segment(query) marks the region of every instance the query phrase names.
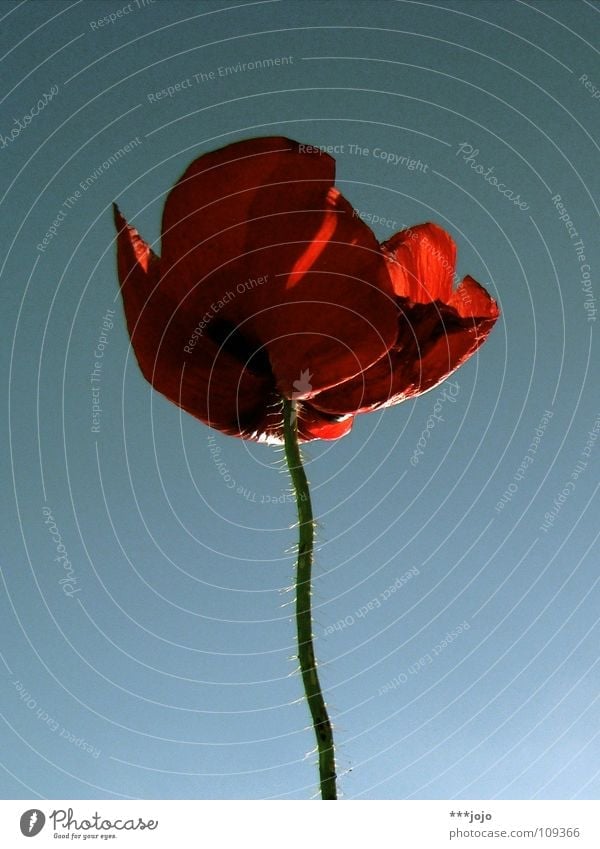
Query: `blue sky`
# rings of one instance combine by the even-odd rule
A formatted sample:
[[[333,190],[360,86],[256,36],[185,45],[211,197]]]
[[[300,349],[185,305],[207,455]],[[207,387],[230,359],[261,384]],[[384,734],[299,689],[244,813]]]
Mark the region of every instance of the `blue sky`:
[[[600,83],[598,10],[585,2],[255,2],[57,2],[0,4],[3,93],[0,115],[3,229],[2,276],[5,417],[2,443],[7,517],[2,558],[0,692],[3,732],[0,789],[3,798],[311,798],[317,791],[313,741],[296,668],[292,608],[294,513],[280,452],[214,433],[152,391],[140,374],[129,346],[117,285],[111,203],[115,200],[147,240],[159,245],[163,198],[193,157],[239,139],[280,133],[309,144],[337,146],[337,185],[358,210],[381,220],[373,228],[382,241],[402,226],[433,220],[458,241],[458,274],[472,274],[499,300],[503,316],[486,344],[444,387],[388,411],[358,418],[351,434],[336,443],[312,443],[305,452],[319,527],[314,591],[316,647],[336,737],[343,798],[598,798],[599,762],[597,522],[600,414],[597,377],[598,149]],[[100,410],[94,420],[91,375],[102,351],[98,380]],[[436,403],[444,417],[422,437]],[[504,195],[486,176],[502,181]]]

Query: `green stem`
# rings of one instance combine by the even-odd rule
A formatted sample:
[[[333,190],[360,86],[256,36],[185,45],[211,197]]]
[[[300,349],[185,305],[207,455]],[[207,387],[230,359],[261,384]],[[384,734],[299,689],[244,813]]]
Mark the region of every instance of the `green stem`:
[[[286,460],[295,492],[299,523],[299,544],[297,564],[296,595],[296,618],[299,662],[306,697],[311,715],[318,748],[321,798],[325,800],[337,800],[334,742],[332,728],[323,696],[317,672],[313,643],[311,603],[311,576],[314,546],[314,523],[308,483],[303,466],[298,441],[296,411],[296,402],[283,398],[284,435]]]

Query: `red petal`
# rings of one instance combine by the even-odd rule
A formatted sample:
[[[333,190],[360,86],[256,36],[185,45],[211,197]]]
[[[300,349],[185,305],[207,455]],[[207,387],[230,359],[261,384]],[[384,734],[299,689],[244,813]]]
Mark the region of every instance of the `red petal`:
[[[302,152],[300,144],[280,137],[238,143],[196,159],[170,194],[163,219],[163,265],[165,284],[171,294],[186,299],[189,309],[199,316],[210,313],[217,321],[237,328],[249,348],[265,346],[279,391],[291,398],[300,373],[309,370],[313,379],[303,398],[362,371],[384,354],[396,338],[396,322],[391,298],[393,294],[385,263],[375,237],[333,185],[335,163],[329,156]]]
[[[207,424],[229,434],[239,436],[253,431],[264,416],[266,406],[274,391],[271,373],[258,374],[245,367],[245,363],[222,346],[200,332],[200,337],[192,337],[196,324],[164,291],[160,281],[160,261],[134,228],[129,226],[115,206],[115,220],[118,230],[118,269],[128,327],[134,351],[143,375],[158,392]]]
[[[456,246],[451,236],[443,229],[432,223],[425,223],[399,232],[381,246],[388,260],[388,270],[397,296],[408,298],[416,303],[429,303],[437,299],[447,304],[452,294],[452,287],[456,261]]]
[[[257,439],[263,434],[265,415],[274,393],[270,377],[250,372],[238,360],[222,350],[208,340],[205,344],[194,350],[194,354],[188,358],[169,343],[171,334],[166,333],[166,341],[157,354],[153,384],[156,389],[176,404],[208,425],[230,435]]]
[[[322,198],[333,184],[335,173],[335,161],[329,156],[300,152],[298,143],[282,137],[252,139],[232,144],[202,156],[191,163],[168,196],[163,215],[162,257],[165,270],[172,269],[171,287],[181,294],[188,294],[197,283],[217,274],[230,284],[215,290],[215,294],[247,279],[251,273],[235,280],[227,264],[255,247],[251,242],[268,244],[267,236],[274,242],[274,230],[282,213],[302,211],[320,207]]]
[[[500,314],[496,303],[471,277],[462,283],[462,294],[471,297],[470,305],[456,293],[453,297],[458,303],[463,314],[454,306],[447,306],[439,302],[428,304],[413,304],[409,301],[400,301],[401,312],[397,342],[386,356],[359,376],[313,398],[311,402],[315,408],[334,414],[367,412],[398,403],[435,387],[467,360],[487,338]],[[476,307],[483,315],[468,314],[468,310]]]

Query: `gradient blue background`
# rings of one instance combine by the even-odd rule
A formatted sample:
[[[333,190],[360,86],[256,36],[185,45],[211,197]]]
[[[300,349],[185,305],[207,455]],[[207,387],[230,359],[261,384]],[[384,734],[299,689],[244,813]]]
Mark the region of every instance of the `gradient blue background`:
[[[447,401],[417,466],[409,462],[441,390],[382,413],[361,417],[343,441],[310,445],[305,451],[319,526],[314,599],[316,646],[337,743],[343,798],[597,798],[600,791],[600,717],[598,653],[598,442],[549,531],[541,526],[574,469],[599,416],[597,330],[586,309],[577,252],[550,198],[559,192],[584,243],[596,297],[600,296],[598,230],[600,102],[580,76],[600,87],[599,6],[585,2],[198,2],[156,1],[96,30],[89,23],[127,5],[119,2],[52,2],[0,3],[2,68],[0,131],[4,136],[54,83],[59,93],[14,141],[1,150],[3,382],[2,450],[6,523],[2,549],[0,701],[2,720],[0,795],[5,798],[309,798],[317,792],[313,740],[296,668],[292,608],[294,514],[280,452],[215,434],[150,390],[132,357],[118,293],[110,204],[114,199],[147,240],[159,244],[163,198],[192,158],[235,140],[281,133],[307,143],[346,146],[337,159],[337,185],[357,209],[408,225],[433,219],[452,233],[459,246],[458,273],[474,275],[498,299],[504,314],[486,345],[458,373],[456,402]],[[294,62],[199,83],[153,104],[147,94],[218,67],[284,55]],[[69,195],[113,153],[138,136],[142,143],[105,171],[73,205],[44,253],[36,248]],[[90,374],[106,308],[117,310],[102,365],[100,433],[92,433]],[[494,508],[516,473],[546,409],[554,412],[532,463],[502,512]],[[51,508],[80,591],[68,598],[42,509]],[[521,211],[456,154],[461,142],[478,150],[477,160],[528,202]],[[425,173],[348,152],[350,143],[421,159]],[[470,626],[436,656],[432,650],[464,621]],[[210,448],[216,446],[235,490],[226,486]],[[385,591],[412,568],[413,576],[384,602]],[[97,757],[61,734],[89,743]],[[381,241],[394,230],[376,225]]]

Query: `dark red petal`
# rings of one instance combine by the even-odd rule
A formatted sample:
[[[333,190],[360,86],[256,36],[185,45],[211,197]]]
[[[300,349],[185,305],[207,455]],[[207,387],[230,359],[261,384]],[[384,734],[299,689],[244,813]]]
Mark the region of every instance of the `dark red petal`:
[[[284,137],[268,137],[241,141],[200,156],[191,163],[168,196],[163,213],[162,257],[167,267],[178,265],[179,287],[196,281],[198,268],[206,274],[216,271],[222,262],[221,253],[239,255],[247,249],[248,228],[258,228],[262,231],[272,230],[279,214],[293,208],[303,210],[310,209],[319,202],[333,184],[335,177],[335,162],[329,155],[302,151],[305,146]],[[287,192],[293,192],[293,202],[288,201]]]
[[[115,206],[115,220],[118,230],[118,269],[126,317],[133,348],[142,373],[158,392],[205,423],[226,433],[239,436],[254,430],[256,423],[264,417],[266,403],[274,391],[271,373],[256,373],[245,367],[246,363],[204,334],[194,337],[195,324],[164,291],[160,283],[160,261],[134,228],[129,226]]]
[[[451,298],[457,306],[448,306],[439,302],[427,304],[416,304],[400,299],[399,304],[400,310],[398,339],[388,355],[359,376],[313,398],[311,404],[317,409],[334,414],[367,412],[395,404],[433,388],[446,378],[468,359],[487,338],[499,315],[497,304],[473,278],[466,278]],[[482,315],[472,315],[470,309],[477,309]]]
[[[302,152],[303,146],[284,138],[269,138],[237,143],[195,160],[168,197],[163,220],[163,272],[169,293],[186,302],[186,311],[211,318],[206,333],[219,332],[219,323],[236,329],[248,348],[264,346],[280,392],[291,398],[302,371],[311,373],[310,386],[301,397],[307,397],[365,369],[385,353],[396,337],[393,292],[376,238],[334,186],[334,161],[326,155]]]
[[[388,270],[397,296],[408,298],[417,303],[429,303],[436,300],[448,303],[452,293],[453,279],[456,262],[456,246],[451,236],[440,227],[432,223],[424,223],[399,232],[381,246],[388,261]]]

